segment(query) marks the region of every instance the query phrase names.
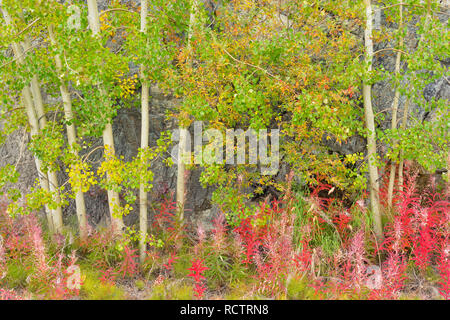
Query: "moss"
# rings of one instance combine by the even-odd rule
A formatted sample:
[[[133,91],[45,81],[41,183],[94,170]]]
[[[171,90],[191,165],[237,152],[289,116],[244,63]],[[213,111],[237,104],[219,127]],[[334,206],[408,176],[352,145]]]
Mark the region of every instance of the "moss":
[[[235,282],[231,285],[229,293],[225,295],[225,299],[228,300],[259,300],[259,297],[251,293],[254,291],[254,282],[247,279],[247,281],[243,281]]]
[[[193,289],[191,285],[185,284],[180,285],[182,286],[177,287],[173,287],[173,288],[170,293],[169,299],[178,300],[192,300],[193,298]]]
[[[113,284],[109,283],[102,283],[100,280],[100,275],[97,271],[86,269],[88,270],[82,270],[82,284],[80,292],[80,296],[84,299],[89,300],[120,300],[125,299],[125,295],[124,291]]]
[[[418,295],[408,294],[401,294],[398,299],[399,300],[422,300],[422,297],[421,299]]]
[[[191,300],[194,298],[193,293],[193,289],[192,285],[178,281],[170,282],[166,281],[153,287],[151,295],[149,299],[152,300]]]
[[[288,299],[295,300],[316,300],[317,298],[316,294],[314,289],[308,286],[308,282],[304,279],[299,277],[295,277],[291,279],[290,280],[287,285],[287,294],[286,298]]]
[[[144,290],[146,285],[145,286],[145,282],[141,280],[136,280],[135,283],[136,288],[139,290]]]
[[[152,292],[150,298],[148,299],[153,300],[166,300],[166,289],[164,283],[163,284],[157,285],[152,288]]]

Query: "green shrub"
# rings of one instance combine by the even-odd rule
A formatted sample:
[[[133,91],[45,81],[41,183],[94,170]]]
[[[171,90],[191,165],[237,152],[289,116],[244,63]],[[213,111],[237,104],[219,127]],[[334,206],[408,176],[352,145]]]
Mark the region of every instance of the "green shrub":
[[[14,261],[10,261],[7,266],[7,272],[5,278],[0,280],[0,284],[10,288],[14,288],[15,289],[20,287],[25,288],[27,285],[27,278],[30,272],[22,263]]]
[[[174,271],[175,277],[180,278],[186,277],[189,273],[188,267],[189,269],[192,265],[193,256],[188,253],[183,254],[177,255],[178,259],[176,261],[173,265],[173,269]]]

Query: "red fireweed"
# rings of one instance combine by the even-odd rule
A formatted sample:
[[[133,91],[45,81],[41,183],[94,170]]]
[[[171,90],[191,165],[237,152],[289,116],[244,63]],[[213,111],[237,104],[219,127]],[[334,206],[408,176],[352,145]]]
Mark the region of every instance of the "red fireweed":
[[[195,281],[195,285],[194,289],[195,295],[200,300],[203,296],[204,292],[206,289],[202,283],[202,280],[206,279],[203,275],[203,272],[209,269],[208,267],[204,266],[204,260],[198,259],[193,261],[192,262],[192,266],[187,269],[191,272],[188,276],[193,278]]]

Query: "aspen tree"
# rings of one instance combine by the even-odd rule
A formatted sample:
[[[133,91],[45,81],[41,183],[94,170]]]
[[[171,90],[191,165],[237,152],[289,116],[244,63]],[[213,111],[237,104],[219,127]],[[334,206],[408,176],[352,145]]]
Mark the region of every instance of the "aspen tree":
[[[176,196],[176,200],[179,212],[179,217],[180,221],[184,221],[184,212],[186,192],[186,175],[186,161],[187,156],[185,152],[187,149],[187,142],[188,128],[184,123],[180,123],[179,133],[180,137],[179,139],[178,162],[177,179]],[[191,40],[194,28],[197,23],[198,6],[199,6],[198,0],[192,0],[191,4],[187,47],[188,53],[188,57],[187,64],[192,67],[192,58],[190,53],[191,45]]]
[[[141,125],[141,148],[143,150],[149,147],[149,84],[146,75],[146,69],[144,65],[141,65],[140,72],[142,85],[141,102],[141,112],[142,116]],[[142,264],[145,259],[145,254],[148,224],[147,217],[148,204],[147,206],[148,197],[145,186],[145,182],[141,179],[139,192],[140,206],[140,241],[139,245],[140,249],[140,260]],[[145,35],[147,31],[148,0],[141,0],[141,33]]]
[[[54,56],[55,62],[56,70],[60,79],[60,88],[61,96],[63,101],[65,121],[67,122],[66,127],[69,147],[74,156],[78,156],[77,152],[74,146],[77,142],[77,138],[75,126],[72,122],[73,118],[72,102],[69,90],[64,80],[63,64],[58,53]],[[83,239],[86,235],[87,221],[85,203],[84,195],[82,191],[78,190],[75,195],[76,211],[79,223],[80,235]],[[51,43],[54,48],[58,48],[53,25],[49,25],[48,30]]]
[[[31,86],[31,90],[33,97],[33,101],[35,105],[36,109],[36,113],[38,118],[39,127],[40,131],[44,129],[47,124],[46,118],[43,107],[43,101],[38,80],[35,75],[32,80]],[[50,169],[48,171],[49,184],[49,188],[54,198],[53,200],[58,204],[61,202],[59,191],[59,185],[56,173]],[[54,231],[58,233],[62,232],[63,225],[62,214],[62,209],[60,205],[57,205],[55,209],[52,210]]]
[[[27,115],[28,122],[30,126],[30,136],[33,137],[39,134],[39,127],[38,118],[36,114],[36,110],[34,109],[33,100],[30,88],[27,84],[22,90],[22,94],[21,101],[25,108]],[[50,192],[49,181],[47,173],[42,171],[42,163],[40,159],[35,156],[34,159],[38,175],[39,183],[42,189],[47,192]],[[24,65],[24,55],[23,51],[21,47],[18,43],[12,43],[13,52],[18,64]],[[47,219],[48,226],[50,231],[54,233],[53,216],[52,211],[46,203],[44,207]],[[4,17],[6,25],[8,26],[12,25],[11,18],[6,10],[4,10],[0,7]],[[0,0],[0,6],[2,4]]]
[[[370,74],[373,69],[372,65],[373,59],[373,42],[372,38],[373,26],[373,17],[371,1],[369,0],[364,0],[364,2],[366,13],[365,38],[365,43],[366,57],[365,61],[367,68],[366,80],[364,78],[363,89],[363,94],[365,117],[367,133],[367,141],[369,177],[369,183],[371,207],[373,217],[374,229],[376,235],[379,240],[383,238],[381,217],[379,195],[379,181],[378,169],[376,164],[377,158],[375,125],[371,94],[372,86],[368,82],[367,77],[370,77]]]
[[[124,224],[121,217],[114,217],[114,212],[120,208],[120,201],[118,192],[112,190],[108,190],[108,201],[110,214],[111,218],[111,222],[113,226],[117,232],[121,233],[123,228],[124,228]],[[87,0],[89,16],[88,19],[90,28],[94,36],[98,36],[100,32],[100,25],[98,9],[97,2],[96,0]],[[113,135],[112,125],[111,123],[112,119],[107,119],[109,120],[105,126],[103,133],[103,143],[106,150],[107,147],[110,153],[115,154],[114,140]],[[107,99],[107,93],[103,86],[100,83],[99,88],[100,92],[104,99]],[[109,179],[108,175],[106,179]]]
[[[22,91],[22,96],[21,100],[25,107],[30,128],[30,133],[31,137],[38,135],[40,131],[39,119],[33,102],[32,92],[27,84]],[[41,188],[47,192],[52,192],[50,187],[51,181],[47,173],[45,173],[41,170],[42,166],[41,160],[35,155],[35,163]],[[48,225],[51,232],[57,231],[58,221],[55,224],[54,219],[56,215],[53,210],[52,211],[46,203],[45,209]],[[18,64],[24,65],[24,52],[19,43],[12,43],[13,52]],[[8,12],[1,7],[2,4],[0,0],[0,8],[7,26],[12,26],[12,20]],[[34,79],[38,79],[35,76]]]
[[[48,177],[49,185],[49,189],[52,194],[53,200],[56,204],[56,208],[52,210],[52,219],[54,231],[58,233],[62,233],[63,229],[62,209],[60,204],[61,202],[58,178],[56,172],[50,168],[47,173]],[[47,120],[45,112],[44,103],[41,92],[38,75],[31,72],[33,74],[31,80],[31,91],[32,95],[40,132],[46,128],[47,124]],[[29,37],[25,36],[23,44],[24,52],[26,52],[31,49],[32,45],[31,41]],[[22,10],[21,3],[18,4],[21,9],[19,15],[22,20],[25,20]]]
[[[395,67],[395,76],[399,75],[400,71],[401,62],[402,54],[401,50],[403,46],[403,36],[402,32],[403,26],[403,4],[401,0],[399,2],[399,25],[398,30],[400,34],[399,45],[398,44],[399,50],[397,53]],[[396,163],[392,162],[390,168],[388,190],[388,208],[391,209],[393,200],[393,193],[396,171]],[[394,98],[392,108],[391,130],[395,130],[397,127],[397,117],[400,94],[399,86],[397,86],[394,94]],[[398,142],[394,141],[394,145]]]
[[[33,75],[31,82],[31,92],[32,94],[39,126],[39,130],[42,131],[47,125],[47,121],[45,113],[44,104],[37,75]],[[54,198],[55,203],[58,204],[61,202],[59,191],[59,185],[56,172],[49,168],[48,173],[49,185],[49,189],[52,194]],[[62,232],[63,225],[62,214],[62,209],[60,205],[57,205],[55,209],[52,210],[54,231],[58,233]],[[24,48],[26,52],[31,47],[31,42],[27,37],[24,43]]]

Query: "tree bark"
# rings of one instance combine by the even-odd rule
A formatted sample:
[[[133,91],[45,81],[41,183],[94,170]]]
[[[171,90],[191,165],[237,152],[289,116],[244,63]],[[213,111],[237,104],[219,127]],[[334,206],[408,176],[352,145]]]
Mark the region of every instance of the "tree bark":
[[[124,227],[125,227],[121,217],[115,217],[114,213],[120,206],[120,201],[118,192],[111,190],[107,190],[108,196],[108,202],[111,219],[111,223],[114,229],[119,233],[121,233]],[[97,36],[100,32],[100,25],[98,9],[97,2],[96,0],[87,0],[89,16],[88,19],[90,28],[94,36]],[[105,127],[103,131],[103,141],[105,149],[108,146],[111,153],[115,155],[115,150],[113,134],[112,125],[111,123],[112,119],[107,119],[109,120]],[[104,88],[100,84],[99,88],[101,95],[106,98],[107,94]],[[109,180],[109,176],[107,174],[107,180]]]
[[[177,206],[179,213],[179,220],[182,221],[184,220],[184,212],[186,192],[186,177],[187,173],[186,172],[185,155],[185,151],[187,148],[187,139],[188,129],[185,127],[180,127],[179,130],[180,137],[179,142],[178,163],[177,174],[176,198],[177,202]]]
[[[398,183],[398,187],[399,191],[403,191],[404,179],[404,151],[405,150],[401,149],[399,155],[399,162]],[[405,103],[404,110],[402,120],[401,128],[402,132],[405,128],[406,130],[408,116],[410,101],[409,97]]]
[[[30,128],[30,136],[32,137],[39,134],[39,128],[38,119],[35,112],[32,99],[30,87],[26,86],[22,92],[22,101],[25,107]],[[50,192],[48,175],[41,170],[42,166],[42,162],[38,157],[34,156],[35,163],[41,188],[46,192]],[[44,207],[47,219],[48,227],[50,232],[54,234],[55,230],[53,219],[53,212],[46,203]]]
[[[66,84],[62,78],[63,72],[63,65],[60,57],[57,53],[54,58],[57,72],[59,77],[61,77],[60,90],[63,102],[65,119],[67,123],[66,126],[69,147],[74,156],[77,157],[78,153],[74,147],[77,141],[75,125],[71,122],[73,118],[72,102],[69,90]],[[84,193],[79,189],[75,194],[76,211],[79,224],[79,229],[81,238],[85,238],[87,234],[87,221],[85,204]],[[48,29],[50,39],[52,44],[55,48],[59,47],[54,34],[54,26],[50,25]]]
[[[144,150],[149,147],[149,85],[145,73],[146,69],[144,65],[141,65],[141,71],[140,69],[142,86],[141,101],[141,112],[142,116],[141,127],[141,149]],[[139,245],[140,249],[140,260],[142,264],[146,256],[146,244],[148,224],[148,195],[145,189],[145,181],[141,180],[140,185],[139,197],[140,201],[140,241]],[[147,30],[148,0],[141,0],[141,33],[146,34]]]
[[[185,158],[185,150],[187,150],[187,142],[188,128],[181,124],[179,128],[180,139],[179,140],[178,162],[177,179],[177,183],[176,198],[178,210],[178,216],[181,222],[184,220],[184,213],[186,193],[186,180],[187,176]],[[197,13],[199,4],[198,0],[191,0],[190,16],[187,48],[190,52],[191,45],[191,40],[194,29],[197,22]],[[189,51],[187,61],[188,65],[192,66],[192,57]]]
[[[374,117],[371,95],[371,86],[365,79],[363,86],[363,92],[365,116],[367,132],[367,139],[369,178],[371,208],[373,217],[374,231],[379,241],[383,238],[382,226],[380,209],[379,194],[378,169],[376,163],[377,159],[376,140],[376,135]],[[365,41],[367,72],[368,76],[372,70],[373,52],[373,42],[372,38],[373,24],[372,20],[373,18],[371,0],[364,0],[366,11]]]
[[[392,210],[393,197],[393,193],[395,180],[396,170],[397,164],[392,161],[390,169],[389,181],[388,190],[388,206],[389,210]],[[398,86],[395,91],[393,104],[392,109],[392,114],[391,129],[394,130],[397,128],[397,117],[400,94]],[[402,54],[399,50],[396,57],[395,72],[395,76],[400,75],[401,58]],[[403,7],[402,0],[400,0],[399,7],[399,14],[400,18],[398,31],[402,33],[403,25]],[[403,46],[403,35],[401,35],[399,42],[399,49],[401,50]],[[396,139],[393,143],[394,150],[397,142]]]
[[[45,113],[44,104],[37,75],[33,75],[31,82],[31,91],[38,121],[39,126],[39,130],[42,131],[47,125],[47,119]],[[53,196],[53,201],[57,204],[61,203],[61,200],[59,190],[59,185],[56,172],[49,168],[48,173],[49,185],[49,189]],[[57,205],[55,209],[52,210],[54,231],[57,233],[62,233],[63,229],[62,209],[60,205]],[[31,46],[31,42],[27,37],[24,42],[24,48],[26,52]]]
[[[22,102],[25,107],[30,128],[30,136],[32,137],[39,134],[40,130],[39,123],[35,108],[33,103],[32,94],[29,86],[28,85],[23,88],[22,93]],[[42,166],[42,162],[38,157],[34,156],[35,163],[41,188],[46,192],[50,192],[50,189],[48,175],[41,170]],[[24,55],[23,51],[21,47],[18,43],[12,43],[13,52],[18,64],[24,65]],[[44,207],[50,232],[55,232],[54,224],[53,219],[53,212],[46,203]],[[0,7],[0,9],[2,12],[6,25],[10,26],[12,25],[12,21],[7,11]]]

